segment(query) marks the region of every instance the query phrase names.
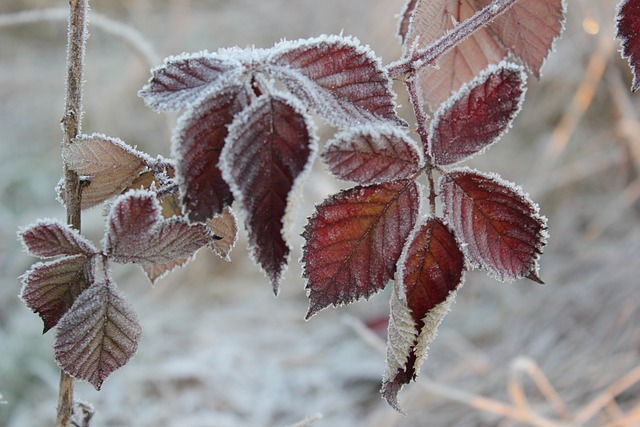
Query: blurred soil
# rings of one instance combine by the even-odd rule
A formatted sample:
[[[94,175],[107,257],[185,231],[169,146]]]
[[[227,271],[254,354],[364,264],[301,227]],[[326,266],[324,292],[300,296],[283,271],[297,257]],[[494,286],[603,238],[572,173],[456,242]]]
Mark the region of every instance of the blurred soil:
[[[503,285],[478,272],[470,273],[434,344],[417,383],[405,387],[400,397],[407,416],[396,413],[381,400],[378,392],[384,365],[383,340],[361,325],[386,318],[388,292],[346,308],[326,310],[305,323],[306,300],[298,262],[301,238],[293,238],[295,249],[280,298],[274,299],[268,282],[247,257],[244,233],[227,263],[203,251],[187,269],[170,275],[151,288],[137,268],[119,268],[115,272],[119,286],[135,306],[145,332],[136,357],[97,392],[85,384],[77,385],[77,396],[96,407],[94,426],[286,426],[307,418],[313,426],[409,427],[414,426],[640,426],[640,180],[639,96],[631,94],[629,70],[612,41],[614,0],[571,0],[566,32],[545,66],[540,82],[531,77],[524,109],[507,136],[484,156],[474,159],[472,166],[522,184],[548,218],[551,237],[540,264],[544,287],[525,280]],[[402,0],[267,0],[260,2],[245,0],[94,0],[92,10],[144,35],[137,44],[97,17],[88,44],[83,131],[108,133],[153,154],[169,155],[170,128],[176,116],[159,115],[146,108],[136,94],[149,77],[149,69],[170,54],[236,45],[267,47],[279,40],[345,32],[370,45],[387,62],[399,57],[395,15],[403,8]],[[13,427],[53,425],[59,373],[52,359],[52,333],[41,336],[41,321],[19,301],[20,276],[33,261],[19,248],[15,230],[42,217],[65,217],[52,192],[61,174],[59,124],[64,101],[65,21],[58,20],[0,28],[0,426]],[[305,199],[290,234],[298,236],[314,204],[339,187],[318,166],[304,188]],[[2,0],[0,13],[66,6],[66,0]],[[83,230],[99,242],[104,218],[98,208],[84,216]],[[332,130],[322,128],[324,141]],[[323,418],[312,424],[318,412]]]

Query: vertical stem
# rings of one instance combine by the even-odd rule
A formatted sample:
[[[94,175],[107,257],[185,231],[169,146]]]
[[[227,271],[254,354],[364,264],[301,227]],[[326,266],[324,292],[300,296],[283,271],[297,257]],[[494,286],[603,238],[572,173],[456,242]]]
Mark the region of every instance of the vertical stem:
[[[69,0],[70,11],[68,29],[67,54],[66,99],[62,123],[65,145],[71,144],[74,138],[79,135],[82,112],[82,90],[85,46],[87,37],[86,26],[86,18],[88,6],[88,0]],[[77,174],[65,166],[64,173],[67,213],[67,223],[79,231],[81,226],[81,184]],[[73,414],[73,393],[74,379],[61,370],[60,386],[56,422],[56,427],[69,427]]]
[[[428,178],[429,190],[429,205],[431,215],[435,217],[436,211],[436,199],[435,184],[433,176],[433,161],[428,148],[428,131],[426,127],[427,117],[424,111],[424,104],[420,94],[420,90],[417,74],[414,69],[406,81],[407,89],[409,94],[410,100],[417,122],[417,131],[421,140],[425,157],[425,165],[424,170]]]

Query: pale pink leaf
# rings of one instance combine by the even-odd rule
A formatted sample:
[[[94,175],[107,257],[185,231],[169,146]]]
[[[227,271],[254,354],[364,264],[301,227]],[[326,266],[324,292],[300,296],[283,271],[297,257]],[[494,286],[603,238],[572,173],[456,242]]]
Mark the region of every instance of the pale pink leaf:
[[[329,198],[319,205],[305,228],[303,235],[306,241],[303,250],[302,260],[310,304],[306,319],[330,305],[337,306],[348,304],[362,298],[368,298],[382,289],[393,276],[396,264],[406,240],[414,226],[420,207],[420,198],[417,184],[412,180],[401,180],[370,186],[359,186],[342,192]]]
[[[31,255],[45,258],[63,255],[76,255],[80,254],[89,256],[98,252],[94,245],[77,231],[68,225],[55,220],[39,220],[38,222],[29,226],[20,229],[18,234],[24,246]]]
[[[368,47],[362,45],[354,38],[338,36],[319,36],[321,37],[293,42],[285,41],[275,46],[266,67],[269,73],[283,82],[288,89],[306,105],[311,107],[326,120],[335,126],[350,126],[354,124],[382,120],[402,123],[395,114],[395,96],[391,88],[391,81],[380,61]]]
[[[521,0],[506,12],[498,17],[488,27],[497,40],[515,56],[520,59],[533,74],[539,79],[540,71],[555,42],[560,36],[564,27],[564,17],[566,10],[565,0]],[[491,4],[492,0],[474,0],[480,9]]]
[[[449,165],[467,159],[478,152],[482,152],[497,141],[507,132],[520,109],[524,99],[526,76],[519,66],[503,62],[498,66],[491,66],[475,79],[463,87],[438,109],[431,123],[429,134],[429,149],[436,165]]]
[[[69,309],[79,295],[93,283],[95,275],[95,257],[88,258],[85,254],[77,254],[42,263],[36,263],[21,277],[23,285],[20,295],[21,298],[29,308],[40,316],[44,324],[44,332],[46,332],[57,324],[60,319]]]
[[[637,91],[640,87],[640,0],[623,0],[619,5],[616,20],[616,38],[620,40],[622,44],[622,57],[627,59],[633,73],[632,91]]]
[[[273,93],[261,96],[252,105],[237,116],[229,130],[229,135],[221,156],[221,168],[225,179],[230,185],[236,198],[246,213],[245,227],[249,234],[249,244],[252,255],[270,279],[275,294],[287,263],[290,249],[283,235],[284,221],[289,195],[312,161],[316,149],[312,123],[301,104],[293,97]]]
[[[141,267],[147,277],[152,284],[155,284],[156,281],[164,277],[171,272],[186,265],[191,259],[189,258],[182,258],[178,259],[175,259],[165,263],[153,264],[145,264],[141,265]]]
[[[128,188],[136,178],[153,160],[145,154],[136,150],[118,139],[99,134],[83,135],[75,139],[73,143],[63,146],[63,157],[66,165],[80,175],[83,183],[81,204],[83,209],[92,207],[120,194]],[[61,198],[64,200],[64,193]]]
[[[223,178],[218,165],[221,152],[228,134],[227,126],[232,123],[234,116],[250,103],[248,89],[242,84],[234,84],[213,92],[205,96],[183,114],[174,133],[173,140],[173,151],[176,158],[176,173],[184,208],[190,220],[203,222],[221,212],[224,207],[231,204],[233,200],[231,190]]]
[[[146,264],[165,264],[181,258],[189,258],[200,248],[208,244],[216,238],[204,224],[190,224],[187,220],[180,217],[175,217],[164,219],[161,214],[161,207],[154,194],[145,190],[132,190],[121,196],[114,202],[107,219],[107,227],[102,245],[107,255],[116,262]]]
[[[152,70],[152,75],[148,82],[139,93],[147,105],[156,110],[178,110],[195,103],[202,94],[214,87],[220,87],[224,81],[229,81],[238,75],[241,69],[241,64],[228,56],[222,56],[204,51],[192,54],[184,54],[166,58],[164,64]]]
[[[433,108],[449,98],[453,91],[457,91],[462,85],[481,73],[488,65],[498,63],[506,56],[506,52],[500,43],[495,40],[495,36],[486,27],[479,30],[466,40],[438,59],[437,68],[431,67],[424,67],[419,70],[419,77],[425,102]],[[472,0],[419,0],[413,11],[410,28],[404,43],[405,55],[409,55],[414,49],[424,48],[444,35],[458,23],[462,22],[474,15],[477,9]]]
[[[451,227],[464,244],[463,249],[468,259],[476,266],[482,267],[498,279],[511,280],[524,277],[537,278],[538,259],[546,243],[546,218],[540,215],[538,208],[515,184],[507,182],[495,175],[484,174],[467,169],[457,169],[446,174],[441,178],[440,187],[443,198],[444,213]]]
[[[209,248],[220,257],[227,261],[231,261],[230,257],[230,253],[236,242],[238,234],[237,220],[234,212],[230,207],[226,207],[222,212],[222,213],[215,216],[206,223],[213,233],[221,239],[215,240],[209,244]]]
[[[56,361],[65,372],[78,379],[87,381],[99,390],[106,379],[112,372],[126,364],[136,352],[141,333],[141,327],[133,310],[111,281],[96,282],[81,294],[67,313],[59,320],[54,347]]]
[[[419,148],[403,129],[396,126],[386,125],[356,127],[340,132],[327,144],[322,157],[332,173],[339,178],[363,184],[370,184],[409,178],[417,174],[421,168],[423,159]]]

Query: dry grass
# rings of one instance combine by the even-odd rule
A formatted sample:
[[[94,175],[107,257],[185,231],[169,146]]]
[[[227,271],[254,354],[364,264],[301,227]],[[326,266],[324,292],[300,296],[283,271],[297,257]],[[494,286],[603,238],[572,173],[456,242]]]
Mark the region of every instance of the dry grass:
[[[568,30],[544,69],[541,82],[531,81],[525,108],[507,137],[473,165],[483,170],[494,170],[526,187],[549,218],[551,239],[542,261],[543,287],[525,281],[503,286],[478,273],[471,273],[435,343],[418,382],[403,389],[401,403],[409,415],[399,415],[384,404],[378,394],[384,360],[380,339],[362,324],[386,316],[386,293],[348,308],[324,311],[309,322],[302,321],[306,306],[299,266],[292,262],[280,299],[271,298],[268,282],[247,259],[243,240],[237,245],[230,265],[203,253],[194,264],[149,290],[137,269],[117,269],[118,282],[137,308],[145,333],[136,359],[106,382],[100,394],[81,384],[77,395],[97,407],[94,425],[125,426],[404,426],[640,426],[640,266],[637,261],[640,250],[640,148],[637,95],[629,94],[629,72],[611,39],[613,0],[572,0],[569,5]],[[95,0],[92,9],[108,18],[96,18],[89,43],[84,131],[112,134],[153,154],[168,154],[171,118],[147,110],[135,95],[147,78],[151,57],[232,45],[270,46],[276,40],[340,32],[355,34],[389,62],[399,53],[393,15],[401,10],[403,1],[329,0],[321,3],[289,0],[199,2],[184,0]],[[18,277],[32,260],[20,252],[14,230],[42,216],[64,216],[51,191],[60,176],[59,123],[63,101],[65,23],[55,21],[0,28],[0,172],[0,426],[52,425],[58,375],[51,358],[51,333],[41,337],[39,320],[18,301]],[[337,186],[319,173],[307,186],[297,230],[315,202]],[[66,6],[66,1],[14,0],[0,4],[2,13]],[[99,239],[103,217],[94,210],[84,220],[84,230]],[[584,32],[595,23],[600,23],[597,36]]]

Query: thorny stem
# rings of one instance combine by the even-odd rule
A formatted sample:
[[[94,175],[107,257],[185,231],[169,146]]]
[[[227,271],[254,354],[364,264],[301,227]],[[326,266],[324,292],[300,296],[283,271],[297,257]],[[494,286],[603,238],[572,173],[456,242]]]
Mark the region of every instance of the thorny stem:
[[[387,66],[387,72],[391,78],[395,78],[405,74],[413,73],[422,67],[428,65],[433,65],[439,57],[446,53],[478,30],[492,21],[515,5],[520,0],[495,0],[484,8],[476,13],[470,18],[457,25],[449,32],[429,45],[412,53],[411,56],[392,63]]]
[[[88,6],[88,0],[69,0],[69,14],[67,54],[66,98],[64,114],[61,122],[64,135],[63,145],[69,145],[80,133],[80,125],[82,113],[82,96],[83,66],[86,38],[86,18]],[[81,227],[81,183],[77,174],[65,166],[64,171],[65,188],[66,194],[67,223],[79,231]],[[73,413],[73,391],[74,379],[63,371],[61,372],[59,395],[56,422],[56,427],[68,427],[72,421]]]

